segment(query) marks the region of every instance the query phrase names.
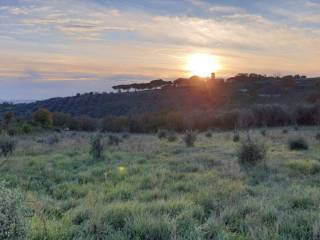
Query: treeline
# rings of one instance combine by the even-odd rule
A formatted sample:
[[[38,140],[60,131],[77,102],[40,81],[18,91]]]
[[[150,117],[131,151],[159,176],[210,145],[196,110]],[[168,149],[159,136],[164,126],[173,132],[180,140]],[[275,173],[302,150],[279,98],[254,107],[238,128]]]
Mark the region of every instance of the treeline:
[[[68,114],[59,112],[51,112],[46,109],[41,108],[34,112],[32,116],[32,120],[27,121],[16,118],[13,114],[9,112],[5,114],[1,122],[1,129],[7,131],[9,135],[24,133],[29,133],[35,130],[42,129],[80,131],[124,132],[145,133],[156,132],[161,129],[173,130],[178,132],[182,132],[189,129],[203,131],[210,129],[228,130],[238,128],[271,127],[293,125],[320,125],[320,104],[311,104],[292,107],[276,104],[270,104],[268,105],[255,105],[249,108],[237,109],[226,111],[205,110],[188,112],[178,111],[150,113],[133,116],[117,116],[98,119],[86,116],[74,117]]]
[[[269,127],[293,125],[320,125],[320,105],[304,105],[293,107],[289,107],[276,104],[270,105],[255,105],[250,108],[238,109],[217,112],[213,110],[206,111],[180,112],[154,113],[131,117],[109,117],[102,120],[101,125],[102,131],[119,132],[123,131],[136,132],[155,132],[161,129],[167,129],[180,132],[189,129],[203,131],[210,129],[231,130],[229,129],[240,128]]]
[[[314,104],[302,105],[294,107],[289,107],[276,104],[270,105],[255,105],[249,108],[243,109],[235,109],[227,111],[214,111],[216,110],[186,112],[178,111],[152,113],[133,116],[126,116],[108,117],[101,119],[95,119],[87,116],[73,117],[67,114],[57,112],[51,113],[44,109],[40,109],[33,114],[33,121],[43,126],[52,126],[61,129],[76,131],[94,131],[99,130],[105,132],[129,132],[142,133],[155,132],[161,129],[167,129],[181,132],[190,129],[202,131],[209,129],[217,129],[226,130],[238,128],[268,127],[294,125],[320,125],[320,104]]]
[[[143,83],[137,83],[118,85],[111,87],[115,90],[122,91],[130,91],[131,89],[136,91],[139,90],[148,90],[160,88],[164,88],[170,86],[178,87],[182,86],[202,84],[206,81],[202,81],[211,79],[207,77],[202,78],[198,76],[193,76],[189,78],[179,78],[173,81],[165,81],[161,79],[153,80],[149,82]],[[245,83],[255,81],[273,81],[277,80],[286,83],[290,83],[297,80],[303,80],[307,78],[306,76],[297,74],[295,75],[288,75],[280,77],[281,76],[270,76],[254,73],[240,73],[236,75],[225,80],[226,83],[231,82]]]
[[[225,81],[230,82],[242,82],[261,81],[273,81],[277,80],[287,82],[285,81],[290,81],[303,80],[307,78],[307,76],[297,74],[295,75],[286,75],[281,77],[279,76],[270,76],[254,73],[240,73],[235,76],[229,78]]]
[[[130,91],[131,89],[136,91],[139,90],[147,90],[163,88],[172,86],[175,87],[179,87],[189,85],[189,86],[194,85],[200,85],[205,83],[205,80],[209,80],[211,78],[206,77],[192,76],[189,78],[179,78],[173,81],[165,81],[161,79],[155,80],[149,81],[151,82],[141,83],[136,83],[128,84],[118,85],[111,87],[115,90],[121,91]]]

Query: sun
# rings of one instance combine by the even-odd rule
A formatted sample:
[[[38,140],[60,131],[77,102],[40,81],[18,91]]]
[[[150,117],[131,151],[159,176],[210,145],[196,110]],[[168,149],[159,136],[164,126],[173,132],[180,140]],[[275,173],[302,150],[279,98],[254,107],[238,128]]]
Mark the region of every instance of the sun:
[[[215,72],[220,69],[220,65],[216,56],[214,55],[203,53],[196,53],[198,54],[193,54],[188,57],[187,69],[192,75],[196,75],[200,77],[206,77],[210,76],[212,72]]]

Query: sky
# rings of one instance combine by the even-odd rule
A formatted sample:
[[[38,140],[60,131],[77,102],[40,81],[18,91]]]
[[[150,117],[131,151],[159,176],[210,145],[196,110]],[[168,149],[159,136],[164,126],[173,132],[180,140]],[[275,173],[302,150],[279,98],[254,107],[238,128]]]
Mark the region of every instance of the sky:
[[[153,0],[0,0],[0,100],[11,100],[43,99],[60,96],[67,96],[90,91],[110,91],[112,85],[141,81],[146,81],[160,78],[170,80],[180,77],[187,77],[191,74],[186,68],[188,57],[193,54],[210,54],[216,57],[221,67],[216,74],[221,77],[228,77],[240,72],[253,72],[273,75],[302,74],[313,76],[320,76],[320,0]]]

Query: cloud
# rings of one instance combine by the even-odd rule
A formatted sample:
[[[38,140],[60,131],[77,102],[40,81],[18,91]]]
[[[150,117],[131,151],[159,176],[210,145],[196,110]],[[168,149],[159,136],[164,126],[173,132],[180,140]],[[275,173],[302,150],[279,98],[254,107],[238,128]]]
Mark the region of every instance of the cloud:
[[[316,24],[320,24],[320,10],[313,12],[307,11],[305,12],[302,10],[298,12],[295,12],[291,10],[280,8],[272,8],[272,12],[277,15],[284,17],[288,19],[292,22],[307,23]],[[318,7],[314,5],[313,9],[314,11],[314,7]]]
[[[308,1],[303,5],[306,7],[315,9],[313,8],[320,8],[320,3],[319,2]]]
[[[199,7],[203,10],[209,12],[213,13],[232,14],[246,13],[246,11],[245,10],[241,8],[228,5],[215,4],[206,2],[201,0],[190,0],[190,1],[194,6]]]
[[[172,78],[188,74],[184,68],[186,56],[194,52],[207,52],[219,55],[224,67],[220,75],[228,75],[243,71],[253,71],[269,73],[298,71],[305,74],[317,74],[320,51],[320,36],[318,2],[299,0],[299,8],[289,1],[283,1],[278,5],[271,4],[267,6],[256,3],[260,8],[250,9],[245,4],[242,8],[232,5],[196,0],[184,0],[185,9],[174,12],[165,8],[171,1],[161,2],[163,9],[138,8],[133,5],[101,3],[85,0],[52,1],[24,0],[21,4],[0,6],[0,49],[2,56],[0,60],[0,82],[9,79],[13,81],[22,80],[30,83],[68,81],[73,82],[77,79],[84,82],[94,82],[102,78],[109,82],[131,79],[127,76],[137,76],[142,79],[161,77]]]

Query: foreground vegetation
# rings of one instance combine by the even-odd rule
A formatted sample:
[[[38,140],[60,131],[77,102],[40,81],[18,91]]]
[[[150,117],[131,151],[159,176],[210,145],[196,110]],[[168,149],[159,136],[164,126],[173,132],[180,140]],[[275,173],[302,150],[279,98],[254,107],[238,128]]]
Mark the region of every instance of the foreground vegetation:
[[[0,199],[6,199],[2,204],[10,204],[4,195],[12,197],[18,204],[6,213],[14,223],[7,226],[17,226],[16,233],[22,240],[26,235],[28,239],[98,239],[123,240],[132,239],[157,240],[178,239],[182,240],[215,239],[275,239],[320,239],[320,142],[317,138],[318,128],[296,128],[255,130],[250,133],[250,144],[245,142],[248,137],[246,133],[220,132],[201,133],[189,132],[184,135],[171,132],[156,135],[146,134],[120,134],[116,135],[74,132],[52,133],[43,133],[10,137],[15,140],[14,153],[0,156],[0,180],[7,182],[0,186]],[[307,148],[292,147],[292,143],[299,146],[307,144]],[[1,215],[0,224],[9,220]],[[249,167],[243,168],[243,161],[250,163]]]

